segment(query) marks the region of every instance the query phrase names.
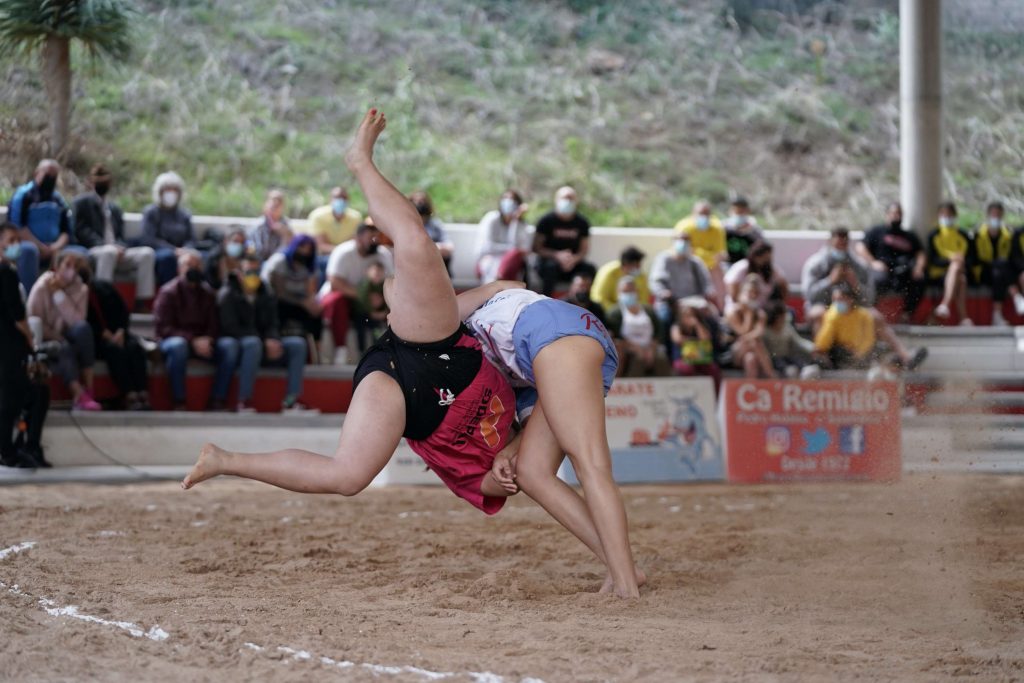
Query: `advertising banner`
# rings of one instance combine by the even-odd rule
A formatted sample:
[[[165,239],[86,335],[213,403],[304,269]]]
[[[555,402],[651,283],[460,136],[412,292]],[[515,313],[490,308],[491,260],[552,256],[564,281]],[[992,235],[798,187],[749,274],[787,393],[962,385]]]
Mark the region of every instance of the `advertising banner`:
[[[721,404],[721,421],[724,426],[729,482],[807,481],[828,479],[885,481],[898,478],[901,468],[901,415],[898,385],[892,382],[729,380],[724,383]]]

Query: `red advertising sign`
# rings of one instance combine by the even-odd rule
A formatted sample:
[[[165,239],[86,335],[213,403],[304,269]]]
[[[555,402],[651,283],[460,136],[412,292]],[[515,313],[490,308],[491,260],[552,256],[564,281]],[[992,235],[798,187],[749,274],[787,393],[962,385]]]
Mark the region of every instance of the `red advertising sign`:
[[[724,383],[720,406],[725,434],[728,480],[735,482],[803,481],[810,480],[892,480],[898,478],[901,470],[901,441],[900,402],[897,384],[892,382],[730,380]]]

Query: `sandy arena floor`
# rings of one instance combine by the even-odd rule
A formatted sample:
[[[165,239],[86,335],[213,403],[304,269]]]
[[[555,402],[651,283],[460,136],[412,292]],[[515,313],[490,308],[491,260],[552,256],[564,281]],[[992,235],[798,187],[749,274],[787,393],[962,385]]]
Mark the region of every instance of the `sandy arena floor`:
[[[117,486],[62,485],[0,488],[0,679],[21,681],[88,680],[120,681],[337,680],[425,681],[447,672],[451,681],[679,680],[1024,680],[1024,478],[915,475],[896,485],[691,486],[626,488],[636,555],[651,577],[640,601],[629,603],[593,593],[604,575],[581,546],[526,499],[515,500],[495,518],[486,518],[442,489],[373,489],[353,499],[297,495],[249,482],[217,480],[185,493],[170,483]]]

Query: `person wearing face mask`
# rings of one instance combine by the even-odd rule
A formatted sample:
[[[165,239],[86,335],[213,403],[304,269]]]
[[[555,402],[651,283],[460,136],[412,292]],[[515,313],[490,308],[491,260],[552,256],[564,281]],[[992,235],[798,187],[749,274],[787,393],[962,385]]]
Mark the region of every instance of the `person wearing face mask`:
[[[305,337],[296,335],[282,336],[279,329],[277,302],[260,277],[260,261],[253,253],[239,259],[237,266],[227,274],[224,285],[218,293],[219,329],[220,335],[216,342],[218,355],[222,359],[215,382],[221,385],[215,388],[215,393],[224,392],[236,368],[239,376],[237,413],[256,412],[251,402],[257,372],[260,365],[287,368],[287,387],[281,410],[287,412],[312,412],[300,401],[307,350]]]
[[[871,356],[876,346],[875,319],[873,315],[858,305],[856,298],[848,285],[844,283],[835,287],[832,296],[832,303],[824,317],[822,325],[814,339],[814,354],[822,365],[838,369],[867,369],[871,362]]]
[[[368,222],[359,225],[354,238],[343,243],[332,251],[326,271],[327,278],[318,295],[324,311],[324,317],[330,327],[336,351],[333,360],[338,365],[350,359],[346,344],[350,323],[355,323],[360,354],[366,349],[368,341],[364,328],[374,326],[370,324],[364,325],[365,313],[359,305],[359,287],[365,281],[369,267],[375,263],[381,263],[387,276],[394,274],[393,253],[387,248],[379,246],[380,232],[372,223]]]
[[[85,271],[79,275],[88,281],[89,299],[87,319],[92,329],[94,342],[98,357],[106,362],[109,374],[119,393],[119,398],[125,409],[135,411],[150,410],[148,390],[149,379],[146,352],[142,346],[139,338],[130,331],[130,312],[121,295],[112,283],[95,279],[89,280]]]
[[[90,171],[89,182],[93,189],[76,197],[72,203],[74,219],[75,236],[79,244],[88,249],[90,257],[94,264],[95,281],[113,282],[116,275],[122,274],[135,277],[135,310],[144,310],[155,293],[155,251],[149,246],[129,246],[125,238],[123,214],[119,206],[108,199],[113,182],[113,174],[102,164],[95,164]]]
[[[711,276],[715,289],[715,296],[712,300],[720,310],[723,303],[726,289],[724,275],[729,262],[725,229],[717,216],[713,215],[710,203],[703,200],[695,204],[691,215],[679,221],[674,228],[677,234],[689,236],[693,254],[703,261]]]
[[[1010,259],[1013,242],[1013,232],[1004,222],[1005,211],[1002,202],[991,202],[986,209],[986,219],[976,230],[973,236],[971,253],[973,257],[969,265],[970,280],[973,284],[986,286],[991,289],[993,304],[992,324],[998,326],[1007,326],[1002,310],[1006,296],[1014,282],[1014,275]]]
[[[184,181],[176,172],[170,171],[158,175],[152,187],[152,203],[144,208],[142,215],[142,237],[137,240],[140,245],[151,247],[155,252],[155,269],[157,285],[161,286],[175,278],[178,270],[178,260],[185,249],[197,249],[197,238],[192,224],[191,215],[182,205],[185,188]]]
[[[536,269],[542,283],[542,293],[548,297],[553,293],[558,283],[570,282],[580,272],[588,273],[593,278],[597,268],[585,260],[589,251],[590,222],[578,211],[578,195],[572,187],[565,186],[556,190],[554,210],[541,217],[536,226],[532,249],[537,256]]]
[[[218,331],[218,321],[215,293],[204,280],[201,255],[195,250],[185,249],[178,259],[178,276],[167,283],[158,291],[154,307],[155,328],[171,391],[173,410],[186,410],[186,378],[187,362],[189,358],[197,358],[207,362],[216,362],[215,343]],[[224,395],[214,397],[209,406],[217,411],[225,408]],[[194,400],[194,406],[201,403]]]
[[[251,242],[258,258],[265,260],[275,253],[279,251],[291,241],[294,235],[287,218],[284,214],[285,208],[285,194],[279,190],[269,190],[263,208],[262,220],[253,230],[251,234]]]
[[[973,243],[969,235],[958,226],[956,205],[951,202],[945,202],[939,205],[938,216],[938,225],[927,237],[927,274],[930,285],[943,289],[943,294],[940,304],[932,311],[935,317],[944,321],[949,319],[952,314],[951,306],[955,306],[961,326],[969,326],[974,324],[966,312],[966,292],[968,281],[968,264],[974,260]]]
[[[508,189],[499,198],[498,209],[487,212],[479,223],[476,248],[477,259],[476,272],[483,285],[498,280],[522,280],[525,274],[525,259],[531,244],[530,226],[524,221],[524,216],[529,207],[516,190]]]
[[[893,293],[903,297],[902,322],[908,323],[921,302],[925,291],[927,258],[919,237],[911,230],[904,229],[902,207],[898,202],[893,202],[887,208],[886,222],[871,228],[866,232],[863,241],[855,245],[856,252],[869,267],[873,284],[878,295]]]
[[[86,257],[81,253],[64,251],[57,256],[51,269],[39,277],[29,294],[27,307],[29,316],[41,319],[42,341],[54,341],[60,343],[60,349],[57,373],[71,392],[73,399],[73,410],[98,411],[102,408],[93,398],[94,367],[96,354],[93,332],[86,319],[88,307],[88,288],[79,275],[79,271],[87,271],[88,265]]]
[[[248,254],[256,255],[248,242],[245,229],[239,226],[232,226],[221,244],[214,248],[206,258],[205,277],[206,281],[214,291],[219,291],[226,281],[229,274],[238,270],[241,265],[242,258]]]
[[[674,238],[672,248],[657,255],[652,264],[649,280],[657,314],[664,326],[668,326],[674,318],[674,310],[678,301],[685,298],[698,297],[713,301],[715,291],[711,276],[703,262],[693,254],[689,235],[682,233]]]
[[[262,276],[270,285],[278,304],[278,317],[281,333],[287,336],[299,336],[311,338],[313,342],[319,341],[323,326],[323,306],[317,295],[316,248],[315,240],[306,234],[294,237],[283,251],[275,253],[263,266]]]
[[[750,248],[755,242],[764,240],[764,235],[751,211],[749,203],[744,197],[737,197],[731,202],[729,215],[723,223],[726,233],[726,245],[729,263],[735,263],[747,256]]]
[[[363,218],[362,214],[350,205],[349,193],[345,187],[337,186],[331,190],[329,203],[313,210],[309,215],[303,233],[313,236],[317,243],[318,265],[322,278],[324,278],[328,259],[334,248],[354,237],[355,233]]]
[[[753,379],[762,378],[773,378],[777,376],[772,360],[764,341],[767,319],[763,303],[764,279],[755,273],[750,273],[745,278],[735,301],[726,315],[726,322],[733,336],[733,340],[730,347],[733,365],[744,371],[745,377]]]
[[[594,301],[604,307],[607,312],[615,308],[617,301],[619,280],[626,276],[632,277],[640,302],[645,305],[649,304],[651,295],[646,274],[643,273],[641,267],[646,254],[634,246],[629,245],[620,254],[620,259],[611,261],[601,266],[594,277],[594,283],[591,289],[591,296]]]
[[[31,181],[17,188],[8,206],[8,220],[20,229],[21,245],[18,262],[18,274],[25,291],[31,290],[41,269],[50,266],[55,256],[66,248],[86,252],[83,248],[73,245],[71,231],[72,221],[70,207],[55,187],[62,167],[53,159],[44,159],[37,165]]]
[[[607,312],[606,326],[616,346],[619,356],[619,376],[630,377],[644,377],[667,373],[667,363],[664,354],[659,354],[662,336],[660,321],[652,308],[640,300],[636,279],[630,275],[624,275],[618,279],[616,301]]]
[[[741,288],[749,275],[756,275],[761,281],[758,291],[758,305],[763,308],[769,299],[786,300],[788,296],[788,283],[784,273],[773,262],[773,246],[767,242],[759,242],[752,246],[746,258],[732,265],[725,275],[726,293],[726,316],[738,300]]]
[[[425,191],[417,190],[409,195],[408,199],[416,209],[423,222],[424,228],[439,250],[447,270],[451,275],[451,261],[454,250],[454,244],[448,238],[442,222],[434,216],[434,209],[431,198]]]

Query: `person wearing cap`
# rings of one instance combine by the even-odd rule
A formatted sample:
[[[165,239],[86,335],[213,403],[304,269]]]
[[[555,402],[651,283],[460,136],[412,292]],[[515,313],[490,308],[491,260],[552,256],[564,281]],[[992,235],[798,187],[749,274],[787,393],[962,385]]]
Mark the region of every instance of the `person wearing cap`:
[[[651,303],[651,296],[646,275],[642,272],[641,267],[646,254],[635,246],[629,245],[621,252],[620,259],[611,261],[601,266],[596,273],[591,290],[591,299],[609,312],[617,306],[619,280],[627,275],[632,278],[634,290],[640,304],[645,306]]]
[[[554,291],[558,282],[570,283],[579,272],[587,273],[592,277],[597,269],[586,260],[590,244],[590,223],[578,210],[578,196],[574,188],[564,185],[555,192],[555,208],[540,218],[536,226],[532,249],[537,256],[536,269],[542,281],[542,293],[549,297]]]
[[[118,274],[134,276],[136,309],[142,308],[155,295],[155,250],[148,246],[128,246],[124,234],[124,223],[122,209],[108,198],[113,184],[113,174],[102,164],[96,164],[91,169],[88,181],[93,189],[74,198],[72,205],[75,235],[78,243],[89,250],[89,255],[94,265],[94,280],[101,282],[112,282]]]

